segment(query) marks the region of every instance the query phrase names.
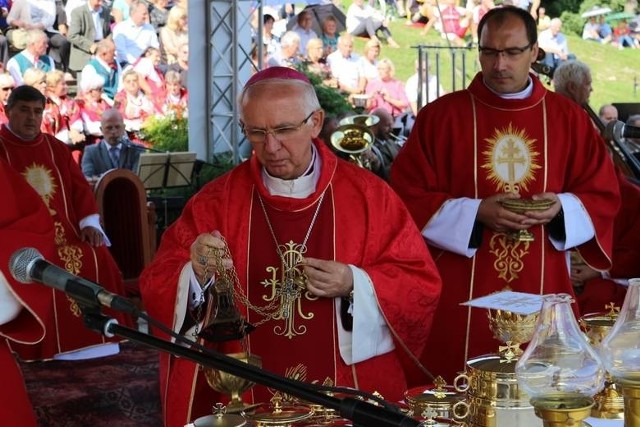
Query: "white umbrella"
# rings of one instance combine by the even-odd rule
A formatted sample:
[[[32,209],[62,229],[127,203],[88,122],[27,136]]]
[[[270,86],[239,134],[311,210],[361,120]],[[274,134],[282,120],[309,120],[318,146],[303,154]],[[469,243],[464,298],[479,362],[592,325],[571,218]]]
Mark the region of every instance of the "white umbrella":
[[[601,7],[596,5],[587,11],[581,14],[582,19],[583,18],[587,18],[606,14],[612,11],[609,7]]]

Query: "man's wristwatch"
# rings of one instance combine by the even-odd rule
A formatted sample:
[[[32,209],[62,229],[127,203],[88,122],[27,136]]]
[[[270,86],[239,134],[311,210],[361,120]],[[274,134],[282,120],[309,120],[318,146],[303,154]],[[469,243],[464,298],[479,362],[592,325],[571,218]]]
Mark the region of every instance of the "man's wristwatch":
[[[352,289],[347,297],[347,301],[348,300],[350,304],[353,304],[354,300],[354,289]]]

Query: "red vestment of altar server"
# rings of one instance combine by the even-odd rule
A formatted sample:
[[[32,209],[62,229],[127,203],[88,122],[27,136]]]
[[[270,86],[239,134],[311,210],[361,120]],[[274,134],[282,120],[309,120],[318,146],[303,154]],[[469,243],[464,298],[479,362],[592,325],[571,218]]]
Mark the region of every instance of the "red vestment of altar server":
[[[280,279],[281,272],[274,240],[270,233],[259,198],[263,201],[279,245],[303,242],[317,208],[317,218],[309,236],[305,256],[336,260],[362,268],[370,278],[378,305],[394,338],[395,350],[348,367],[342,360],[338,348],[338,335],[334,299],[317,298],[305,293],[291,312],[295,321],[287,325],[283,320],[272,319],[261,325],[248,336],[249,351],[261,357],[264,369],[281,374],[297,375],[308,382],[323,381],[329,376],[337,385],[355,387],[372,392],[376,390],[389,400],[399,400],[407,386],[401,362],[409,362],[407,352],[413,355],[421,354],[428,333],[440,290],[440,279],[424,243],[403,204],[384,182],[349,163],[337,159],[321,141],[315,140],[322,163],[320,176],[315,192],[306,198],[298,199],[270,195],[262,182],[260,165],[254,157],[205,187],[189,201],[180,219],[165,232],[158,254],[141,278],[141,290],[148,314],[173,327],[185,314],[175,309],[187,297],[176,292],[180,275],[189,270],[190,246],[199,234],[219,230],[227,240],[242,289],[253,305],[265,307],[273,291],[272,283]],[[192,362],[161,355],[161,390],[166,427],[180,426],[210,412],[211,405],[222,399],[211,392]],[[257,387],[249,398],[263,403],[271,395]],[[258,323],[263,317],[238,304],[250,323]],[[238,342],[224,344],[219,350],[229,353],[238,350]]]
[[[18,249],[27,246],[36,248],[46,257],[54,254],[54,224],[44,204],[23,178],[0,158],[0,192],[6,201],[0,213],[0,271],[14,296],[24,306],[16,318],[7,323],[0,325],[0,374],[3,383],[0,389],[0,424],[5,427],[36,427],[36,420],[27,393],[21,371],[10,349],[8,341],[26,344],[35,344],[41,341],[48,332],[39,320],[52,304],[51,293],[46,287],[35,284],[29,285],[17,283],[11,276],[8,266],[11,255]]]
[[[508,191],[504,174],[518,174],[519,192],[524,199],[545,192],[574,194],[585,208],[595,229],[595,237],[576,248],[588,264],[599,271],[610,268],[612,222],[620,202],[612,161],[607,156],[605,146],[585,113],[573,102],[545,89],[538,79],[532,75],[533,93],[526,99],[502,99],[485,86],[479,72],[467,90],[452,93],[431,103],[420,111],[410,137],[394,162],[391,174],[392,185],[404,200],[419,228],[423,229],[448,200],[464,198],[481,199]],[[516,291],[539,294],[566,292],[573,295],[565,252],[556,250],[550,242],[547,227],[535,226],[528,229],[534,234],[535,241],[510,243],[506,235],[482,226],[482,239],[475,255],[471,258],[435,247],[429,247],[443,280],[443,292],[423,359],[426,368],[450,381],[465,368],[465,359],[496,352],[500,343],[493,338],[488,325],[486,310],[463,307],[458,304],[508,288]],[[502,169],[495,165],[511,157],[513,162]],[[529,167],[516,170],[523,163]]]
[[[606,311],[605,305],[612,304],[621,308],[626,294],[626,286],[616,283],[611,279],[623,279],[640,277],[640,219],[640,188],[637,184],[633,183],[622,173],[618,171],[618,179],[621,197],[621,208],[615,218],[614,223],[612,265],[607,278],[600,277],[589,280],[585,283],[581,293],[576,298],[582,314]]]
[[[98,212],[93,192],[66,145],[50,135],[41,133],[32,141],[19,140],[5,125],[0,131],[0,156],[32,186],[46,206],[55,224],[56,255],[48,260],[73,274],[97,283],[112,293],[125,294],[119,270],[106,246],[94,247],[81,240],[79,220]],[[11,346],[26,360],[51,358],[55,354],[107,342],[100,334],[85,327],[77,303],[60,291],[49,289],[54,301],[45,315],[39,319],[46,327],[48,332],[44,340],[35,345],[25,346],[16,344]],[[124,316],[117,315],[120,323],[131,324]]]

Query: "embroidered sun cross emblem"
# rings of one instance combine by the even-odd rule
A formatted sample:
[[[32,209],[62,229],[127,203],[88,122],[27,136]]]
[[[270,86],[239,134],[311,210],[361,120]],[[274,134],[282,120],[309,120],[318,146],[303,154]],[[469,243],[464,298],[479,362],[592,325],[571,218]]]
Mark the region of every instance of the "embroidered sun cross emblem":
[[[511,123],[505,129],[496,129],[494,135],[485,140],[489,146],[483,151],[484,163],[481,167],[488,171],[488,177],[491,182],[496,183],[496,192],[507,192],[520,193],[520,189],[527,190],[530,183],[535,180],[534,172],[542,167],[538,164],[539,153],[532,150],[536,139],[529,138],[524,130],[515,128]]]
[[[299,265],[306,250],[304,246],[291,241],[279,247],[282,257],[281,267],[268,267],[267,271],[272,275],[260,283],[270,290],[270,293],[262,298],[268,303],[279,299],[279,310],[272,320],[281,321],[285,324],[279,324],[274,327],[274,333],[291,339],[296,336],[306,333],[307,327],[302,324],[297,324],[298,319],[307,320],[314,318],[314,313],[310,312],[306,313],[303,308],[303,296],[308,301],[318,299],[306,291],[306,277]]]
[[[57,187],[53,179],[51,171],[40,165],[34,163],[23,171],[23,175],[26,180],[36,191],[41,197],[52,215],[56,213],[49,205],[51,199],[55,194]]]

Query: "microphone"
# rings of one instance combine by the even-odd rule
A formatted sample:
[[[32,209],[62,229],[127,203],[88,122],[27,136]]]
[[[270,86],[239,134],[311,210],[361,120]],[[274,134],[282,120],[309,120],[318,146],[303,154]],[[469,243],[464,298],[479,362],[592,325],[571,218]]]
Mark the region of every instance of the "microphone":
[[[61,291],[75,299],[81,306],[96,307],[100,306],[109,307],[114,310],[138,316],[139,312],[138,308],[128,299],[112,293],[97,284],[83,278],[74,275],[59,267],[52,264],[44,259],[42,255],[37,249],[28,247],[17,250],[11,257],[9,263],[9,270],[14,279],[20,283],[27,284],[37,282]]]
[[[602,136],[606,139],[611,140],[619,140],[623,138],[640,138],[640,127],[636,127],[627,125],[620,121],[610,121],[606,126],[603,132]]]

